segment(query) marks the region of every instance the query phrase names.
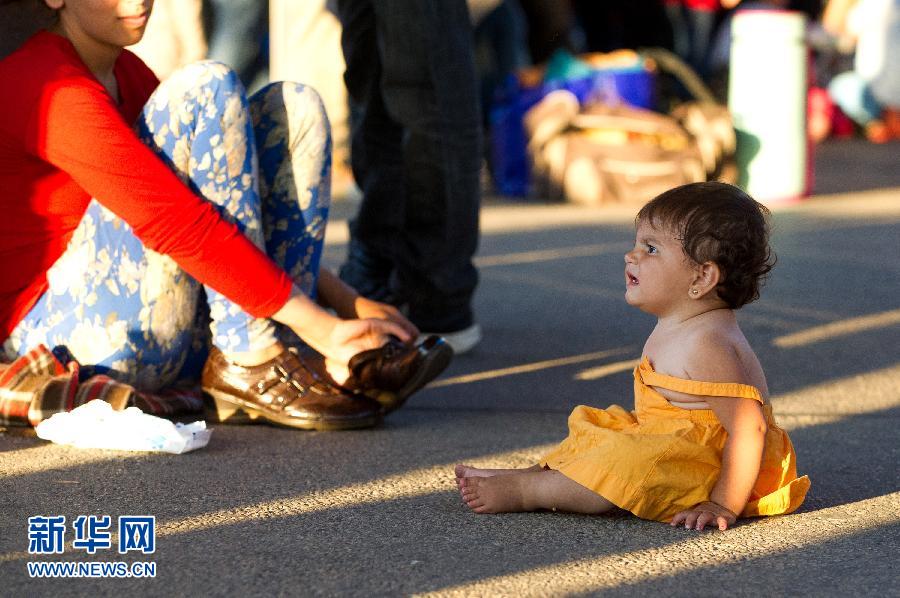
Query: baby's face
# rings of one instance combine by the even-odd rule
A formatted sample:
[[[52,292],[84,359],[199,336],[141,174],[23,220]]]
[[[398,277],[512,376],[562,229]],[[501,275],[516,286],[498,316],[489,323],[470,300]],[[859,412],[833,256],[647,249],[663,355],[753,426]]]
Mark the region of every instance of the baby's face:
[[[649,313],[662,317],[669,313],[688,297],[689,289],[695,274],[694,266],[684,253],[683,247],[672,231],[654,227],[649,222],[640,222],[637,229],[634,248],[625,255],[625,279],[626,289],[625,298],[628,303]]]

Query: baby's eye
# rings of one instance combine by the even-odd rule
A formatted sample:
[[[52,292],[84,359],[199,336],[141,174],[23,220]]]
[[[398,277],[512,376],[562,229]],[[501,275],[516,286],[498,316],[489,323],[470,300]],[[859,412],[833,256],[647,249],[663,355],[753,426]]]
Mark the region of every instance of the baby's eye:
[[[647,253],[650,254],[655,254],[657,253],[657,249],[655,246],[648,244],[647,247]]]

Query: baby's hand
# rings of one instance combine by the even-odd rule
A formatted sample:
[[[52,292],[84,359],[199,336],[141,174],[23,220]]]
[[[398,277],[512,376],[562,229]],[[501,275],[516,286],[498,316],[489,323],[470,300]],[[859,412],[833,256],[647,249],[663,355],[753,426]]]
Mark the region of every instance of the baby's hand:
[[[733,525],[736,521],[737,517],[733,512],[714,502],[708,501],[697,504],[693,508],[681,512],[675,515],[672,520],[670,526],[676,526],[683,523],[686,529],[690,529],[694,528],[699,531],[704,529],[706,525],[716,523],[720,530],[725,530],[729,525]]]

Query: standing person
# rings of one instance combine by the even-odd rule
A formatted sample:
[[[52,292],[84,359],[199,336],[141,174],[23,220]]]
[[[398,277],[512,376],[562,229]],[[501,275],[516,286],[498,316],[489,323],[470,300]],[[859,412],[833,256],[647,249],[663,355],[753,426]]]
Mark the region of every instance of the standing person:
[[[297,428],[326,430],[369,426],[445,368],[448,351],[438,344],[400,345],[419,333],[395,308],[366,299],[319,266],[329,205],[330,137],[322,102],[311,88],[291,83],[272,84],[248,99],[234,72],[218,62],[202,62],[176,72],[161,85],[148,67],[124,47],[140,41],[153,5],[153,0],[44,0],[56,19],[0,63],[0,190],[0,210],[0,338],[6,358],[26,357],[35,346],[64,347],[85,366],[151,393],[201,373],[212,419],[241,422],[259,418]],[[398,390],[384,407],[329,383],[304,364],[292,343],[297,336],[323,356],[335,381],[360,390]],[[6,421],[19,403],[7,400],[0,403],[0,420]],[[315,299],[335,310],[336,316],[318,305]]]
[[[578,406],[569,417],[570,436],[531,468],[498,470],[457,465],[456,474],[463,501],[478,514],[547,509],[596,514],[617,506],[643,518],[701,530],[708,525],[724,530],[739,518],[790,513],[800,506],[810,485],[807,476],[797,477],[795,452],[787,433],[776,425],[763,369],[736,321],[734,310],[758,298],[760,286],[774,262],[768,243],[767,210],[739,189],[719,182],[686,184],[663,193],[643,207],[637,216],[635,247],[624,256],[625,301],[659,319],[644,346],[642,359],[634,372],[635,411],[629,412],[615,404],[606,409]]]
[[[832,98],[846,114],[861,126],[869,140],[878,143],[883,143],[900,138],[900,70],[897,65],[900,55],[900,0],[832,0],[827,4],[823,18],[823,24],[828,31],[855,46],[853,69],[837,75],[830,83],[828,89]]]
[[[472,34],[465,0],[338,0],[338,13],[343,27],[342,42],[346,63],[345,79],[355,114],[351,137],[351,166],[364,196],[358,214],[351,223],[348,256],[339,276],[366,297],[407,306],[409,319],[422,330],[443,335],[458,354],[469,350],[480,341],[481,331],[473,316],[472,301],[478,278],[472,259],[478,242],[479,184],[481,141],[477,88],[472,57]]]
[[[716,18],[720,5],[728,10],[737,5],[740,0],[665,0],[665,10],[672,28],[674,52],[691,66],[697,74],[705,79],[707,75],[711,42],[716,23]]]

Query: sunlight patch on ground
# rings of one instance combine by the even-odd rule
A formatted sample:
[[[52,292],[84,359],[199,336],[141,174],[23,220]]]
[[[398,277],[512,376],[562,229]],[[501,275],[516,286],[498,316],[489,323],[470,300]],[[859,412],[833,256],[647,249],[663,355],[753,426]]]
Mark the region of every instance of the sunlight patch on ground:
[[[308,493],[296,497],[280,499],[163,522],[157,521],[156,532],[157,537],[194,532],[227,525],[241,524],[251,521],[292,517],[329,509],[355,507],[456,490],[453,471],[457,462],[452,462],[389,476],[368,482],[353,484],[329,490]],[[507,452],[492,454],[465,460],[468,465],[487,468],[524,468],[535,464],[543,454],[555,447],[554,443],[521,448]],[[32,556],[26,552],[0,554],[0,563],[27,559]],[[112,541],[116,543],[115,534]]]
[[[889,188],[824,195],[819,195],[800,203],[787,205],[777,209],[776,213],[801,213],[807,216],[820,216],[850,220],[866,220],[876,217],[880,217],[879,223],[891,221],[886,217],[900,215],[900,204],[896,201],[900,193],[900,187]]]
[[[730,563],[791,552],[876,528],[899,522],[900,492],[830,508],[744,524],[725,532],[690,532],[691,538],[658,547],[566,562],[471,582],[419,595],[424,596],[539,596],[589,593],[636,584],[646,581],[664,579],[703,569],[726,566]],[[778,530],[761,530],[761,526],[775,526]],[[672,533],[682,536],[687,532],[672,529]]]
[[[134,453],[115,451],[94,451],[86,452],[82,449],[78,449],[42,442],[41,445],[15,450],[0,452],[0,479],[34,474],[38,473],[58,470],[62,472],[68,469],[104,461],[115,461],[138,456],[142,453]],[[60,484],[69,483],[69,480],[59,480]]]
[[[438,380],[430,384],[427,388],[434,388],[469,383],[515,375],[535,372],[551,368],[564,366],[593,361],[634,351],[633,345],[614,349],[537,362],[533,363],[464,375]]]
[[[900,309],[887,311],[833,322],[813,327],[776,338],[772,341],[775,346],[782,348],[789,348],[798,347],[857,333],[894,326],[900,324]]]
[[[595,380],[622,372],[627,371],[631,371],[640,363],[639,358],[617,362],[583,370],[574,376],[574,380]]]
[[[771,401],[776,417],[785,429],[795,429],[830,423],[857,415],[871,414],[900,407],[900,363],[895,365],[877,370],[805,387],[792,392],[772,397]]]
[[[297,497],[280,499],[236,508],[218,511],[157,524],[157,536],[194,532],[200,530],[250,521],[291,517],[329,509],[354,507],[456,490],[453,471],[455,462],[415,470],[370,481],[302,495]],[[555,444],[530,446],[509,452],[483,456],[467,462],[480,467],[505,468],[514,467],[527,467],[536,463],[540,456],[549,451]]]

